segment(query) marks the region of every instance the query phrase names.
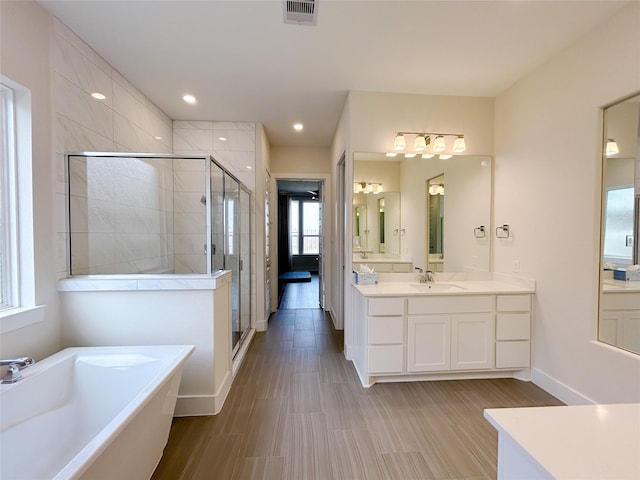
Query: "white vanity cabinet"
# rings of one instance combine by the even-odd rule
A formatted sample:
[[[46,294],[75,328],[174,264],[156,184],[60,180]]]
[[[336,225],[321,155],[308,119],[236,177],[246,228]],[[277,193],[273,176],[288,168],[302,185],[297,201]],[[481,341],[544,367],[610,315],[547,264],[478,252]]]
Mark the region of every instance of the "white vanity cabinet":
[[[636,291],[627,292],[625,291],[604,291],[601,297],[601,307],[602,311],[599,323],[599,328],[598,337],[600,341],[632,351],[640,352],[640,292]]]
[[[531,299],[529,294],[523,295],[496,295],[496,359],[495,364],[496,368],[527,368],[530,364],[531,307]]]
[[[455,370],[466,370],[489,369],[493,367],[494,350],[493,345],[494,338],[493,317],[493,296],[429,296],[408,298],[407,370],[409,372],[421,372]]]
[[[456,294],[410,294],[399,285],[387,287],[378,283],[378,286],[354,286],[353,323],[347,355],[353,361],[363,386],[370,386],[377,382],[438,379],[511,377],[516,372],[530,368],[531,294],[520,291],[492,293],[489,286],[472,293]],[[385,294],[394,288],[397,294]]]

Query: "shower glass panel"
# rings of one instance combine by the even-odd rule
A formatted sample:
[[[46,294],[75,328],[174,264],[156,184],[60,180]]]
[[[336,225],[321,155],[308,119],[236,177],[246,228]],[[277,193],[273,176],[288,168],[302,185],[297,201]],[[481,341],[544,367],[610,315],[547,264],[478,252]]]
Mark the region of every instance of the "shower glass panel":
[[[250,224],[250,194],[245,188],[241,188],[240,193],[240,261],[241,268],[240,273],[240,337],[244,337],[249,330],[251,322],[251,311],[250,262],[251,233]]]
[[[224,239],[225,235],[224,222],[224,170],[212,161],[211,166],[210,186],[211,194],[211,240],[210,244],[211,252],[212,271],[224,269]]]
[[[240,316],[240,276],[241,266],[240,243],[240,186],[239,182],[225,172],[224,181],[225,239],[225,258],[224,260],[225,268],[232,271],[232,345],[234,349],[234,354],[239,345],[241,339]]]
[[[168,154],[92,153],[67,154],[68,198],[69,274],[74,275],[103,274],[208,274],[220,270],[232,270],[232,344],[235,355],[251,324],[250,253],[251,194],[236,178],[209,156],[177,156]]]
[[[84,154],[68,156],[68,192],[70,273],[75,275],[92,274],[179,273],[208,273],[206,257],[202,247],[206,245],[207,219],[206,205],[208,162],[206,157],[182,157],[127,154]]]

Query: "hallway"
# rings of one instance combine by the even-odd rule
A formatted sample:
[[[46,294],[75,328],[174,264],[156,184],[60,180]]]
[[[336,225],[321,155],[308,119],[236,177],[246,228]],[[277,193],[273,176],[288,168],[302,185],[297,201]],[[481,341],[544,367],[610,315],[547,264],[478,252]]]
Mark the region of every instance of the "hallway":
[[[320,309],[280,310],[271,317],[268,331],[256,335],[220,414],[216,416],[174,418],[168,445],[152,480],[205,479],[289,479],[293,480],[412,479],[492,479],[496,477],[497,434],[482,416],[483,408],[554,405],[561,405],[559,401],[532,384],[511,379],[376,384],[370,389],[362,388],[352,365],[342,354],[342,332],[333,331],[329,317]]]

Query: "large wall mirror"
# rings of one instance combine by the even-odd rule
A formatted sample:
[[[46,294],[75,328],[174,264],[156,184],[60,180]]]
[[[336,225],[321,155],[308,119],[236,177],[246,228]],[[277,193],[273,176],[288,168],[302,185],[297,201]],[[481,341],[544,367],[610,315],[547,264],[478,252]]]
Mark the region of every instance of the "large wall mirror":
[[[606,108],[604,114],[602,206],[600,309],[598,335],[600,341],[632,352],[640,354],[640,264],[639,218],[640,202],[640,94]]]
[[[354,157],[354,193],[353,218],[354,258],[370,255],[386,256],[410,262],[411,266],[436,271],[454,272],[471,271],[490,271],[490,262],[492,182],[492,157],[458,155],[448,159],[414,157],[408,158],[401,154],[388,158],[385,153],[355,152]],[[381,218],[384,218],[384,242],[380,236]],[[378,199],[383,196],[384,200],[383,213]],[[366,221],[361,219],[366,212]],[[369,194],[362,190],[369,189]]]

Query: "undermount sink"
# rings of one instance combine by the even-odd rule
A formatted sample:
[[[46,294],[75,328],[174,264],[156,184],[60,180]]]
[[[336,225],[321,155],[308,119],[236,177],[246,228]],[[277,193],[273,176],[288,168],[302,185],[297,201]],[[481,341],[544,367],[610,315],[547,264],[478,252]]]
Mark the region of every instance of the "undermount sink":
[[[435,283],[430,284],[428,283],[420,283],[416,284],[409,284],[414,288],[420,291],[427,292],[448,292],[463,291],[466,289],[455,284]]]

